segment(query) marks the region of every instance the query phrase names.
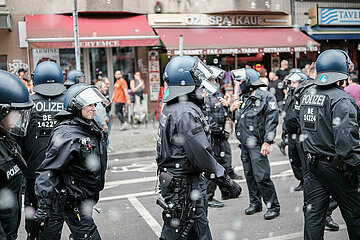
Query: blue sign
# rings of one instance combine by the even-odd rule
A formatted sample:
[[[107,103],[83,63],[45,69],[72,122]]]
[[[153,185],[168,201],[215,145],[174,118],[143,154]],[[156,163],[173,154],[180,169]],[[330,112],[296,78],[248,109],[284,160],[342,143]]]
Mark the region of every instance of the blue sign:
[[[341,9],[323,8],[319,8],[319,24],[322,25],[359,25],[360,23],[360,9]]]
[[[321,83],[322,82],[326,82],[327,81],[327,77],[324,75],[323,74],[320,78]]]

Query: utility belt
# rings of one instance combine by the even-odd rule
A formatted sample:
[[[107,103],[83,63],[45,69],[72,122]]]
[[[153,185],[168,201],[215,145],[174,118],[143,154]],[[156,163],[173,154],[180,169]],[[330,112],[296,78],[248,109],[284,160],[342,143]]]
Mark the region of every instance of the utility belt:
[[[65,208],[68,209],[72,209],[77,217],[79,221],[81,221],[80,212],[81,205],[86,201],[90,201],[85,203],[86,204],[91,204],[91,201],[94,201],[95,204],[97,201],[96,197],[88,197],[86,196],[74,198],[74,197],[70,195],[66,188],[60,188],[62,189],[55,188],[55,194],[52,201],[52,206],[55,213],[61,214],[64,212]]]
[[[172,195],[170,198],[166,198],[166,202],[161,198],[157,199],[156,203],[163,209],[162,217],[165,225],[178,229],[179,235],[178,239],[187,239],[190,231],[194,223],[193,217],[196,200],[192,200],[190,196],[192,189],[192,183],[197,179],[199,179],[199,175],[174,175],[168,172],[161,172],[159,176],[160,183],[161,187],[164,187],[172,190]]]
[[[331,167],[335,168],[341,172],[346,180],[352,184],[359,184],[358,176],[358,172],[356,168],[344,162],[341,157],[336,156],[316,155],[308,153],[307,154],[307,158],[310,164],[314,165],[318,162],[320,161],[324,161],[329,162]]]

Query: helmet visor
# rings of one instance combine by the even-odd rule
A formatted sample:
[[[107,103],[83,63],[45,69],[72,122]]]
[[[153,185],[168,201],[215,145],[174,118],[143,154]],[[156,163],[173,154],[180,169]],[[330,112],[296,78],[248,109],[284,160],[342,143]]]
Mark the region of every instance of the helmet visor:
[[[79,108],[81,108],[88,105],[95,104],[96,104],[97,109],[108,106],[110,104],[108,100],[94,87],[91,87],[87,88],[78,94],[75,98],[77,104],[79,104]]]
[[[244,68],[240,69],[232,70],[231,73],[233,79],[238,82],[245,81],[247,77],[246,70]]]
[[[5,118],[1,121],[0,125],[3,130],[17,136],[25,136],[26,134],[29,121],[30,117],[31,109],[12,109],[9,114],[7,114]]]
[[[225,71],[217,67],[213,66],[209,66],[209,67],[213,73],[212,72],[212,76],[217,80],[220,80],[224,78],[225,72]]]
[[[285,79],[287,82],[288,80],[288,83],[300,81],[302,80],[302,77],[296,72],[292,72],[294,73],[290,73]]]
[[[201,61],[198,57],[194,57],[195,61],[195,66],[190,71],[192,75],[194,78],[195,82],[201,83],[204,80],[208,80],[211,76],[212,78],[213,73],[210,68]]]

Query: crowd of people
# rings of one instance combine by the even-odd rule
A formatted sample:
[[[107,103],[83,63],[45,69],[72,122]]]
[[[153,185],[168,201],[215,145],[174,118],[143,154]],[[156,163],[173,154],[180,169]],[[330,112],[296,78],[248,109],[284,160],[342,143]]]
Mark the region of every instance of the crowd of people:
[[[231,149],[228,140],[231,130],[238,139],[249,197],[249,206],[243,211],[247,216],[263,211],[263,202],[266,207],[263,219],[272,220],[280,216],[280,206],[275,185],[270,176],[270,166],[268,156],[275,140],[278,123],[282,119],[282,143],[278,145],[284,154],[287,145],[290,164],[299,185],[294,190],[303,190],[304,202],[304,239],[323,239],[325,225],[335,231],[340,228],[331,218],[332,211],[339,207],[346,224],[350,240],[360,239],[360,194],[358,190],[360,177],[360,154],[359,135],[360,113],[359,107],[360,95],[357,74],[348,55],[340,50],[327,50],[320,54],[316,62],[301,69],[288,69],[288,61],[282,60],[280,69],[275,73],[260,69],[260,73],[249,67],[226,72],[219,68],[206,65],[198,57],[182,56],[172,58],[165,68],[164,79],[167,84],[159,126],[156,149],[160,192],[161,196],[156,202],[163,208],[163,228],[159,239],[212,239],[207,217],[207,207],[224,207],[224,203],[214,198],[215,189],[219,187],[222,200],[238,198],[243,188],[236,182],[243,177],[234,172]],[[119,69],[115,73],[114,95],[109,97],[110,80],[104,77],[93,85],[83,83],[84,74],[76,70],[69,71],[65,83],[62,71],[56,63],[46,60],[36,66],[30,81],[26,79],[26,70],[18,70],[19,78],[5,71],[0,71],[0,190],[0,239],[12,240],[17,238],[22,206],[22,178],[26,180],[24,195],[27,239],[60,239],[64,222],[69,226],[71,232],[70,239],[101,239],[99,231],[92,217],[93,206],[98,202],[100,192],[104,187],[107,162],[108,135],[111,128],[111,103],[121,123],[121,131],[127,128],[124,110],[133,103],[134,117],[141,123],[146,115],[143,105],[144,82],[137,71],[128,86]]]

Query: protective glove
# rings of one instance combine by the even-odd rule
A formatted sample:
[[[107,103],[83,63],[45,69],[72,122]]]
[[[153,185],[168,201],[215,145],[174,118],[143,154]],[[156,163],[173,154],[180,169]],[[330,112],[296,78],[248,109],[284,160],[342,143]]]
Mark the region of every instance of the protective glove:
[[[230,194],[231,199],[232,198],[236,198],[241,194],[242,190],[241,186],[236,182],[234,180],[230,179],[231,181],[227,187],[226,187]]]
[[[240,185],[231,179],[228,175],[224,175],[223,177],[217,179],[216,182],[219,185],[223,186],[229,191],[231,199],[232,198],[237,198],[241,193],[242,189]]]
[[[40,230],[38,231],[43,231],[46,226],[48,221],[50,217],[50,205],[46,204],[39,204],[38,209],[37,209],[33,219],[34,221],[35,226]]]

